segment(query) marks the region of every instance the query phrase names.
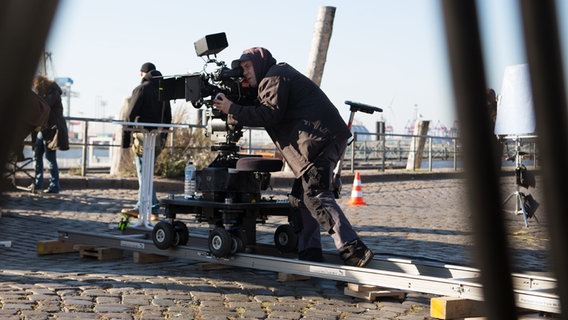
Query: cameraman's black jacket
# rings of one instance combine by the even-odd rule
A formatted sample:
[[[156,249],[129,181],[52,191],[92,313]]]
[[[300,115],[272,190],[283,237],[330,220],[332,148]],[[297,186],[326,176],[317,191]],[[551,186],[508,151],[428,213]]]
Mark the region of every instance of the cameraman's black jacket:
[[[171,123],[172,119],[171,110],[171,106],[169,101],[159,101],[159,88],[152,80],[151,82],[152,77],[158,77],[163,75],[157,70],[152,70],[143,77],[140,84],[133,90],[129,105],[126,112],[127,118],[123,120],[131,122],[154,123]],[[122,145],[125,149],[131,145],[131,131],[123,131],[123,138]],[[146,127],[146,129],[154,129],[151,127]]]
[[[260,126],[264,127],[298,179],[303,174],[331,143],[346,141],[351,135],[349,129],[336,108],[321,89],[311,80],[286,63],[275,64],[275,61],[266,49],[261,53],[251,59],[254,67],[258,83],[258,93],[259,105],[253,106],[243,106],[233,103],[229,109],[228,124],[240,124],[244,126]],[[272,64],[265,62],[274,60]]]

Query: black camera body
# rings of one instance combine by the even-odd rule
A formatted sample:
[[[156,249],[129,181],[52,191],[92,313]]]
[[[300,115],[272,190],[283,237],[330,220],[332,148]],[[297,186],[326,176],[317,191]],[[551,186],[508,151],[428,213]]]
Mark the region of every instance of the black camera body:
[[[215,96],[220,93],[226,94],[227,98],[237,103],[245,105],[249,105],[253,104],[256,97],[256,90],[247,87],[242,85],[242,68],[239,67],[232,69],[226,66],[225,62],[216,59],[216,54],[225,49],[228,45],[225,33],[208,35],[194,43],[197,56],[202,57],[206,57],[204,71],[200,73],[196,73],[181,75],[154,77],[152,80],[156,82],[160,89],[160,94],[159,99],[164,101],[167,100],[184,99],[191,102],[195,108],[200,108],[204,105],[210,107]],[[215,64],[218,68],[210,72],[206,71],[208,64]]]
[[[243,72],[241,67],[231,69],[222,61],[216,60],[216,55],[228,46],[227,38],[225,33],[218,33],[205,36],[194,43],[197,56],[204,58],[205,64],[202,72],[180,75],[155,77],[151,78],[159,88],[159,99],[163,101],[183,99],[192,103],[193,107],[199,109],[204,106],[208,108],[206,114],[208,126],[207,134],[217,143],[212,149],[217,150],[227,150],[234,152],[237,143],[242,136],[242,128],[228,125],[226,123],[226,116],[219,111],[212,108],[213,100],[217,94],[222,93],[230,100],[241,105],[253,105],[256,100],[256,89],[243,85]],[[217,67],[212,72],[207,72],[207,67],[211,63]]]

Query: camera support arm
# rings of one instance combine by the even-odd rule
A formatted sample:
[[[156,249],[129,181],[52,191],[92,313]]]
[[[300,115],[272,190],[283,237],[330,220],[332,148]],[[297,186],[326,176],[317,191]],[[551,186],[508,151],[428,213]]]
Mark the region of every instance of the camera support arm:
[[[348,100],[344,103],[350,106],[350,115],[348,123],[348,128],[351,129],[354,118],[355,112],[359,111],[370,114],[372,114],[375,112],[381,112],[384,110],[381,108],[361,103],[349,101]],[[342,188],[341,179],[341,171],[345,152],[342,154],[334,170],[334,176],[332,181],[334,188],[334,194],[336,198],[340,198],[341,188]],[[354,137],[352,140],[348,142],[348,145],[354,141]]]

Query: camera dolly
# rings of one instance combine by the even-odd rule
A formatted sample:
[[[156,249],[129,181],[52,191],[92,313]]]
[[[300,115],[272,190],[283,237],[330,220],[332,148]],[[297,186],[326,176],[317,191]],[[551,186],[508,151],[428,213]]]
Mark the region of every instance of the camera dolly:
[[[208,246],[212,255],[216,257],[227,257],[238,252],[252,251],[256,241],[256,223],[266,223],[268,216],[288,216],[290,208],[288,200],[277,200],[272,197],[266,198],[260,193],[268,188],[270,179],[270,172],[281,171],[282,163],[280,159],[265,158],[246,155],[231,154],[230,159],[223,156],[217,159],[206,168],[198,172],[198,188],[201,192],[200,196],[187,197],[171,195],[167,198],[161,200],[161,204],[165,209],[165,219],[157,223],[152,230],[152,240],[159,249],[166,249],[180,245],[186,245],[189,239],[187,226],[183,222],[176,220],[177,214],[194,214],[197,222],[207,222],[209,226]],[[297,246],[297,236],[289,224],[285,224],[278,227],[274,235],[275,244],[279,251],[286,253],[295,251]]]

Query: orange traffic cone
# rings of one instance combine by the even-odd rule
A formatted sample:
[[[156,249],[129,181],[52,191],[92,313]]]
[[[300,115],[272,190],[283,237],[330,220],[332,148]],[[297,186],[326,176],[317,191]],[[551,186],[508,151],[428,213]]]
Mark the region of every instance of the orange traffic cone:
[[[359,206],[366,205],[365,201],[363,200],[361,182],[360,173],[356,172],[354,181],[351,194],[351,198],[347,203],[347,205],[355,205]]]

